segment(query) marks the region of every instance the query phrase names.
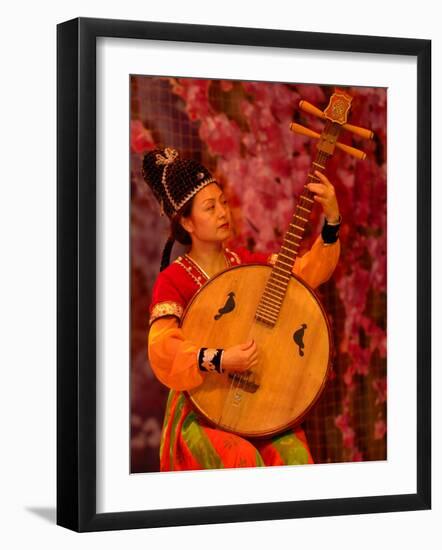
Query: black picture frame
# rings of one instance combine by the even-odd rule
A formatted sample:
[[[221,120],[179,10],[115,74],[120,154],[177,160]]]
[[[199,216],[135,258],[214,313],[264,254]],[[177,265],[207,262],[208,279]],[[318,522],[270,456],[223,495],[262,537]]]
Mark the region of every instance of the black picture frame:
[[[78,532],[280,519],[430,509],[431,503],[431,234],[431,41],[405,38],[348,35],[263,29],[82,18],[57,25],[57,372],[57,524]],[[96,108],[96,37],[106,37],[272,47],[412,56],[417,60],[417,305],[417,493],[288,502],[281,502],[106,513],[96,512],[96,322]]]

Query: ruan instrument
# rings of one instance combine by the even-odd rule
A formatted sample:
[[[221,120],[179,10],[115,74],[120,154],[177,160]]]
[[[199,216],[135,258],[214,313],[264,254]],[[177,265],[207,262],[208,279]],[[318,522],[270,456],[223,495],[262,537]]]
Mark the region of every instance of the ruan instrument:
[[[236,266],[217,274],[197,292],[185,310],[181,324],[185,337],[202,347],[227,348],[254,339],[258,347],[258,366],[243,373],[207,373],[202,385],[186,393],[194,407],[210,424],[245,437],[267,437],[280,433],[300,422],[319,397],[325,385],[331,363],[332,335],[327,315],[316,293],[292,271],[314,203],[313,194],[305,186],[273,266],[252,264]],[[342,90],[336,90],[324,112],[306,101],[300,101],[299,109],[325,120],[325,127],[320,135],[296,123],[289,125],[292,131],[318,139],[317,153],[305,183],[321,182],[312,172],[316,170],[323,172],[336,147],[360,159],[366,158],[362,151],[336,141],[342,128],[346,129],[361,137],[370,139],[374,136],[371,131],[348,124],[347,119],[352,98]]]

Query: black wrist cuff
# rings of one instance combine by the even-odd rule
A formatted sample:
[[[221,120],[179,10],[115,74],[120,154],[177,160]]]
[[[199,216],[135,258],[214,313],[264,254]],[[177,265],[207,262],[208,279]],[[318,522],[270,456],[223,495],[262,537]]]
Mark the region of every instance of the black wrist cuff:
[[[200,348],[198,355],[198,368],[202,371],[223,373],[221,364],[223,349],[209,348]]]
[[[338,239],[341,222],[341,217],[338,224],[329,225],[325,218],[321,234],[323,242],[329,244],[335,243]]]

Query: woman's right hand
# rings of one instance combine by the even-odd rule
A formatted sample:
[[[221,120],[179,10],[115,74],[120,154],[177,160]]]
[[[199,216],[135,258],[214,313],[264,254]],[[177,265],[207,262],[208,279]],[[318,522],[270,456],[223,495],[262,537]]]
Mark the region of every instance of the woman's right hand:
[[[244,343],[225,349],[222,356],[221,368],[226,372],[235,371],[243,372],[256,366],[258,359],[257,346],[255,340],[251,340]]]

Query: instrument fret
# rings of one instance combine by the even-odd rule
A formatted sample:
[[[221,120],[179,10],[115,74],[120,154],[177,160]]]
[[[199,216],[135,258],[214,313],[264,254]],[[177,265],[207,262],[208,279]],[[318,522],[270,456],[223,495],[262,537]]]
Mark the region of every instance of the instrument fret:
[[[294,247],[299,247],[300,243],[286,239],[282,242],[281,249],[282,250],[284,246],[284,248],[289,250],[293,255],[294,260],[297,254],[297,248],[291,248]]]
[[[275,322],[268,319],[264,316],[257,313],[255,317],[256,320],[270,327],[271,328],[273,328],[275,324]]]
[[[258,307],[258,311],[265,310],[271,314],[272,315],[276,315],[275,319],[275,321],[279,312],[279,307],[271,306],[267,304],[265,306],[262,302]]]
[[[301,237],[300,235],[289,232],[288,231],[286,235],[289,235],[297,238],[302,239],[302,235]],[[285,241],[292,242],[294,242],[288,239],[287,238],[286,236]]]
[[[267,292],[269,291],[264,291],[263,297],[264,295],[265,297],[265,301],[266,303],[270,301],[270,302],[275,304],[279,307],[280,307],[282,303],[282,299],[278,301],[278,300],[273,299],[276,298],[272,295]]]
[[[304,197],[303,196],[303,200],[309,201],[308,202],[313,204],[314,202],[314,200],[310,198]]]
[[[278,281],[273,282],[271,279],[270,279],[266,286],[266,290],[270,288],[271,289],[275,288],[275,290],[271,292],[275,292],[281,295],[282,299],[285,295],[285,288],[283,289],[281,289],[281,287],[277,285]]]
[[[290,279],[290,275],[288,275],[289,272],[278,264],[278,261],[273,268],[273,272],[274,272],[276,276],[281,278],[286,282]]]
[[[304,231],[305,228],[296,224],[291,224],[291,226],[298,229],[302,231]]]
[[[281,250],[287,251],[292,254],[293,254],[293,256],[284,254],[281,252],[278,254],[288,259],[292,262],[293,262],[296,256],[296,250],[294,250],[284,245],[282,245],[281,248]],[[300,244],[296,245],[299,246],[299,245]]]
[[[291,258],[287,258],[291,261],[288,263],[281,258],[286,257],[288,257],[281,253],[279,253],[277,262],[276,266],[278,263],[288,266],[291,270],[291,268],[293,264],[293,259]]]
[[[290,249],[293,255],[293,265],[295,261],[298,254],[298,250],[300,246],[300,243],[292,243],[289,241],[288,240],[285,244],[291,243],[289,244],[295,248],[286,247]]]
[[[264,316],[268,319],[274,322],[276,322],[277,319],[279,314],[278,308],[274,309],[270,309],[270,308],[262,304],[260,304],[257,309],[257,313],[258,313]]]

